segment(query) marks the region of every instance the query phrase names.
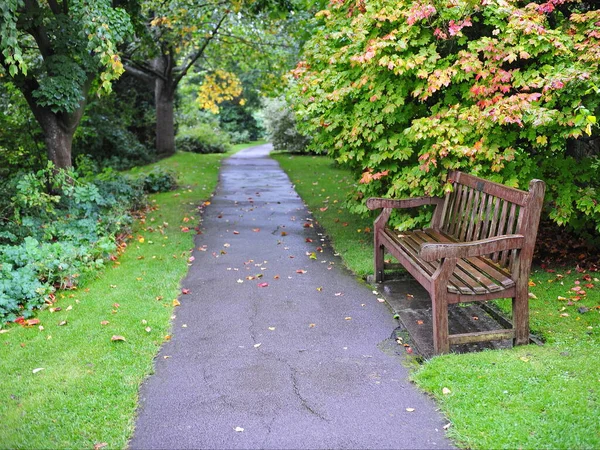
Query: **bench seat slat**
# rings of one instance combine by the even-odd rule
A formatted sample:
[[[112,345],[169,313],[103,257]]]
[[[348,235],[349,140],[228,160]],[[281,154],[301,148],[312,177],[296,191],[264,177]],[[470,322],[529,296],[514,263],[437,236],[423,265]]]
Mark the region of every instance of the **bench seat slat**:
[[[484,258],[475,257],[459,259],[456,268],[449,281],[448,291],[452,293],[459,293],[465,295],[477,295],[498,292],[511,287],[515,284],[508,274],[498,268],[490,261]],[[386,227],[385,233],[392,241],[407,254],[412,261],[430,276],[439,268],[439,261],[427,262],[418,257],[420,245],[425,242],[455,242],[457,241],[432,229],[402,232],[400,233]]]

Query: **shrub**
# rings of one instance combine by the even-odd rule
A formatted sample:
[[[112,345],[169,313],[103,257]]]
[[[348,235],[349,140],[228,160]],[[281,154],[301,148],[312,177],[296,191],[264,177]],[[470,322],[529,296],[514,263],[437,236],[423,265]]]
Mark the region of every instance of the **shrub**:
[[[295,153],[306,152],[310,139],[299,132],[296,126],[296,119],[293,111],[283,97],[278,98],[265,100],[265,105],[263,111],[263,115],[268,137],[275,150],[283,150]]]
[[[548,214],[555,222],[581,230],[592,224],[600,232],[599,132],[596,118],[600,110],[600,11],[592,1],[552,0],[542,3],[522,1],[480,3],[460,0],[443,6],[431,0],[390,2],[378,0],[370,2],[354,1],[331,2],[330,7],[319,14],[322,25],[305,48],[305,58],[294,71],[298,86],[293,86],[296,112],[305,132],[315,135],[314,148],[322,148],[356,172],[357,193],[350,205],[353,211],[366,213],[365,199],[371,196],[407,197],[427,194],[438,195],[450,188],[446,178],[449,169],[459,169],[516,187],[526,188],[528,180],[535,177],[547,181]],[[426,223],[428,215],[420,211],[415,223]],[[408,217],[397,217],[397,225]]]
[[[145,202],[142,181],[131,180],[111,170],[107,170],[90,180],[79,178],[74,171],[57,171],[51,164],[45,169],[15,177],[12,183],[3,184],[6,194],[12,188],[11,198],[14,207],[0,218],[0,226],[3,231],[0,235],[0,323],[13,320],[18,316],[29,317],[55,289],[74,286],[82,275],[95,271],[102,267],[105,260],[117,251],[116,235],[124,231],[132,222],[130,210],[140,208]],[[156,172],[155,176],[161,185],[165,184],[164,175]]]
[[[141,181],[144,192],[149,193],[167,192],[176,188],[177,186],[176,176],[172,172],[159,168],[155,168],[152,172],[141,175]]]
[[[176,138],[176,146],[178,150],[182,151],[205,154],[210,153],[225,153],[231,148],[226,134],[220,130],[208,124],[201,123],[193,127],[180,129]]]

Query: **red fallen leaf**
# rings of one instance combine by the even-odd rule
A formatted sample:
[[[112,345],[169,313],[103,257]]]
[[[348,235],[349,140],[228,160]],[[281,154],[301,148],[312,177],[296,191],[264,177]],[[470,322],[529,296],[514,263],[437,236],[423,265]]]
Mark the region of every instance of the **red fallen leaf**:
[[[120,304],[116,303],[115,302],[112,306],[115,308],[119,308],[120,306]]]
[[[594,288],[594,284],[590,283],[589,283],[585,284],[585,286],[586,288],[590,289]]]
[[[233,234],[235,235],[239,235],[240,234],[239,231],[235,231],[234,229]]]
[[[269,285],[269,284],[265,282],[264,283],[260,283],[259,282],[258,287],[268,287]]]
[[[316,251],[321,252],[323,252],[323,248],[322,247],[318,247],[317,246]]]
[[[118,335],[114,335],[111,337],[111,341],[115,342],[120,341],[126,341],[126,339],[122,336]]]
[[[278,275],[276,275],[272,278],[276,279],[280,279],[280,276]]]
[[[368,226],[364,228],[364,233],[370,233],[372,231],[370,227],[368,227]]]
[[[222,213],[221,215],[220,213],[217,217],[218,219],[219,217],[219,219],[223,217]]]
[[[287,232],[283,231],[281,232],[281,236],[287,236]]]
[[[347,227],[349,225],[347,224],[349,223],[346,222],[342,223],[343,228],[344,227]]]
[[[476,316],[471,317],[474,318],[472,319],[476,321],[480,319]]]
[[[14,320],[14,323],[19,323],[17,324],[23,325],[25,321],[24,317],[22,316],[19,317]]]
[[[321,212],[323,212],[327,211],[328,207],[321,207],[323,208],[319,208]]]
[[[189,294],[190,292],[190,290],[189,289],[185,289],[185,288],[181,290],[182,294]]]
[[[407,348],[406,346],[406,351],[408,354],[412,354],[413,352],[412,348],[409,345]]]
[[[311,238],[307,238],[306,237],[305,242],[310,243],[314,242],[313,241]]]
[[[259,232],[260,230],[260,228],[253,228],[252,231],[255,232]]]
[[[189,232],[189,228],[187,227],[181,227],[181,231],[184,232]]]
[[[423,320],[418,320],[415,322],[419,325],[423,325],[424,321],[423,323]]]
[[[306,222],[307,223],[304,223],[303,227],[305,228],[309,228],[314,226],[310,223]]]
[[[583,275],[582,279],[586,281],[591,281],[592,279],[591,275],[587,274]]]
[[[26,326],[31,327],[40,323],[40,319],[36,318],[34,319],[30,319],[25,321],[24,324]]]
[[[302,269],[298,269],[297,271],[296,269],[296,273],[300,274],[304,274],[308,271]]]

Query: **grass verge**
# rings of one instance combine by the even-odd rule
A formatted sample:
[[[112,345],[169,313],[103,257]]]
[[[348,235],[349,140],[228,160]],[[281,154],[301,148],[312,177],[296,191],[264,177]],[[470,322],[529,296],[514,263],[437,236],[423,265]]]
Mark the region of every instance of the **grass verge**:
[[[565,270],[561,272],[533,270],[531,292],[535,295],[530,304],[532,330],[545,339],[545,346],[524,346],[502,351],[487,351],[463,355],[451,354],[433,358],[412,372],[412,381],[436,399],[450,423],[448,434],[459,446],[467,448],[600,448],[600,331],[600,274]],[[362,276],[372,272],[372,246],[364,233],[365,227],[372,227],[371,222],[352,216],[338,206],[353,188],[353,180],[348,172],[336,167],[325,157],[277,155],[277,159],[296,185],[297,190],[331,238],[335,248],[353,271]]]
[[[193,229],[199,220],[197,206],[209,197],[216,186],[220,161],[229,154],[200,155],[189,153],[181,153],[155,164],[138,170],[150,170],[157,165],[177,172],[179,188],[175,191],[151,196],[152,208],[135,226],[127,248],[123,255],[103,272],[75,290],[58,292],[54,313],[47,309],[38,313],[40,324],[28,329],[17,325],[1,331],[0,340],[0,448],[90,448],[102,444],[112,448],[124,448],[133,430],[139,385],[152,371],[154,357],[169,333],[173,302],[180,294],[180,281],[187,271],[188,260],[193,244]],[[235,146],[233,152],[250,145]]]

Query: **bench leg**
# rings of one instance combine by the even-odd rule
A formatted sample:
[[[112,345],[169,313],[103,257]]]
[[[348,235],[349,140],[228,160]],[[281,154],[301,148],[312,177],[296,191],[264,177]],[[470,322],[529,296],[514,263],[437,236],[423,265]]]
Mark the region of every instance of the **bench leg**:
[[[529,343],[529,309],[528,286],[521,286],[517,285],[516,293],[516,297],[512,299],[512,306],[513,326],[515,334],[513,345],[525,345]],[[524,283],[518,282],[521,284],[527,283],[527,279],[526,277]]]
[[[448,303],[444,292],[435,292],[432,296],[432,309],[433,331],[433,335],[434,353],[437,354],[449,353],[448,324]],[[445,284],[443,287],[444,291],[447,290]]]
[[[375,243],[374,258],[375,281],[378,283],[384,282],[384,260],[385,248],[376,241]]]

